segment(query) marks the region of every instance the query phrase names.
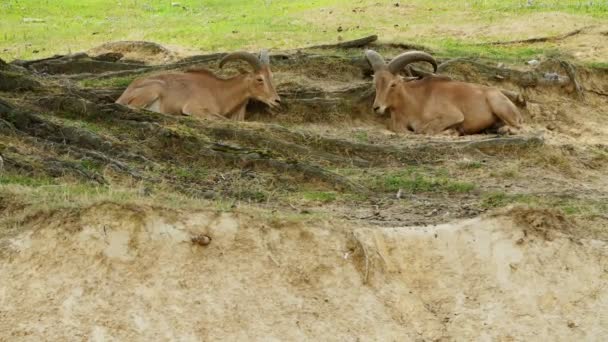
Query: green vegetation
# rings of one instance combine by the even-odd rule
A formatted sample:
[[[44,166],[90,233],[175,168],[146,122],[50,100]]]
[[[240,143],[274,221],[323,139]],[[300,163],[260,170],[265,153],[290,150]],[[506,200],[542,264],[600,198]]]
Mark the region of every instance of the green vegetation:
[[[459,166],[464,169],[479,169],[483,167],[483,163],[482,163],[478,161],[469,161],[465,162],[459,163]]]
[[[540,13],[561,11],[580,16],[579,21],[588,23],[608,17],[608,5],[605,1],[535,0],[529,7],[526,0],[505,0],[436,1],[416,0],[402,2],[398,9],[393,5],[399,1],[362,0],[355,2],[344,0],[319,0],[303,1],[281,0],[210,0],[206,1],[190,0],[173,1],[157,0],[99,1],[57,0],[52,1],[26,0],[5,0],[0,3],[0,54],[4,59],[26,58],[81,51],[109,41],[124,40],[148,40],[175,47],[179,46],[192,51],[210,51],[238,49],[257,49],[264,47],[273,49],[292,48],[353,38],[375,33],[384,40],[427,45],[447,56],[475,56],[513,60],[529,58],[542,53],[548,46],[541,44],[533,48],[516,46],[496,47],[474,45],[479,42],[530,37],[530,32],[485,32],[481,30],[471,38],[461,34],[472,26],[481,27]],[[559,32],[561,23],[556,23],[554,31]],[[450,26],[449,31],[442,28],[447,22]],[[118,85],[125,84],[126,80],[116,81]]]
[[[369,143],[369,137],[367,132],[363,131],[358,131],[354,133],[354,136],[355,140],[361,143]]]
[[[409,168],[403,171],[391,173],[380,178],[378,186],[384,191],[389,191],[394,192],[400,189],[410,193],[433,192],[466,193],[475,189],[475,185],[471,183],[451,180],[447,175],[432,176],[425,173],[421,170],[416,168]]]
[[[332,202],[336,200],[337,196],[335,192],[334,192],[312,191],[302,192],[302,196],[305,200],[310,201],[325,203],[327,203]]]
[[[143,184],[132,184],[132,186],[102,186],[91,183],[83,183],[60,181],[54,179],[36,176],[20,175],[4,172],[0,177],[0,197],[12,198],[17,203],[27,204],[31,210],[47,210],[74,207],[78,208],[102,202],[110,202],[118,204],[129,204],[129,203],[162,205],[169,208],[195,208],[200,207],[201,200],[186,196],[173,191],[164,191],[160,183],[157,190],[150,193],[143,191]]]
[[[0,185],[9,185],[7,184],[23,186],[35,187],[54,184],[53,179],[46,177],[36,177],[21,175],[10,174],[6,173],[2,173],[0,176]]]
[[[95,88],[114,87],[119,87],[126,88],[137,76],[129,76],[127,77],[117,77],[113,78],[95,79],[86,79],[81,82],[81,85],[85,87]]]
[[[199,181],[204,180],[209,177],[209,170],[200,167],[196,167],[173,167],[166,172],[172,174],[178,177],[195,182]]]
[[[558,209],[569,215],[579,215],[588,216],[601,215],[608,212],[608,201],[592,199],[581,199],[569,197],[559,197],[521,194],[509,194],[502,192],[484,193],[482,200],[482,207],[489,209],[498,208],[513,204],[523,204],[535,207],[546,207]]]
[[[438,46],[442,55],[447,58],[455,58],[459,57],[495,59],[507,62],[514,62],[533,59],[547,53],[545,48],[540,47],[518,46],[495,46],[481,45],[452,38],[448,38],[433,43]]]
[[[510,195],[503,192],[494,192],[490,193],[484,194],[482,202],[482,207],[487,208],[496,208],[503,207],[509,204],[517,203],[526,204],[530,204],[534,200],[530,196],[524,195]]]

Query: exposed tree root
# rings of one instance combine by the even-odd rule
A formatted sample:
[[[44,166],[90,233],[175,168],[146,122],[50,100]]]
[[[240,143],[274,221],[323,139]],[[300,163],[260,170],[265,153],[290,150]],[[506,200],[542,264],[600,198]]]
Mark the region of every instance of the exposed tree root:
[[[579,34],[594,26],[587,26],[561,35],[553,36],[541,37],[509,41],[498,41],[486,43],[482,43],[478,45],[507,45],[526,44],[546,42],[554,42],[562,40]]]
[[[583,98],[584,96],[584,90],[578,81],[575,67],[569,62],[560,60],[559,62],[562,67],[566,72],[568,76],[574,87],[574,89],[576,93],[579,98]]]
[[[85,99],[66,95],[57,97],[46,97],[43,102],[48,105],[54,105],[56,110],[73,110],[77,113],[84,114],[90,118],[101,119],[107,113],[113,113],[105,120],[110,119],[119,124],[131,121],[130,125],[143,130],[144,144],[148,145],[150,153],[158,155],[151,159],[165,158],[169,161],[177,162],[197,159],[212,160],[231,167],[265,169],[283,174],[288,173],[301,176],[305,181],[321,181],[343,190],[365,192],[364,188],[339,175],[303,161],[308,159],[347,163],[346,159],[321,152],[308,151],[308,156],[300,154],[307,148],[272,140],[267,145],[271,150],[264,150],[231,146],[215,142],[209,142],[194,135],[181,133],[167,129],[159,125],[151,125],[149,121],[154,121],[155,115],[130,110],[121,106],[108,106],[118,111],[109,110]],[[25,111],[17,111],[7,103],[3,103],[4,110],[0,113],[0,117],[20,132],[34,137],[63,145],[70,148],[58,148],[59,152],[75,152],[77,156],[96,159],[136,178],[141,178],[141,172],[129,167],[124,163],[107,155],[114,155],[123,158],[144,153],[141,150],[137,152],[130,147],[117,144],[89,131],[73,127],[60,126],[38,115]],[[209,132],[211,137],[230,137],[229,127],[220,128],[216,127],[207,129],[200,123],[194,123],[202,132]],[[241,133],[239,142],[264,141],[262,134],[253,131],[237,130],[236,134]],[[188,119],[174,120],[167,116],[161,114],[155,117],[160,121],[168,121],[185,123]],[[156,137],[152,140],[148,139],[150,135]]]
[[[346,41],[334,44],[327,44],[312,46],[303,49],[336,49],[357,48],[364,47],[378,40],[378,36],[376,35],[369,36],[353,40]]]
[[[66,160],[62,160],[54,158],[45,158],[33,156],[25,156],[19,153],[4,151],[2,156],[6,170],[15,170],[20,172],[37,173],[42,173],[51,177],[56,177],[71,176],[103,185],[108,184],[103,176],[95,172],[86,169],[81,165],[75,162]]]

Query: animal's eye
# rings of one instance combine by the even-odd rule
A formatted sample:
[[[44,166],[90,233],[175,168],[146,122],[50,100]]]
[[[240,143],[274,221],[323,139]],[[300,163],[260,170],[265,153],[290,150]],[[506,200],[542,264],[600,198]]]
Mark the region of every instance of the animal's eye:
[[[395,83],[391,83],[390,87],[393,88],[397,85]]]
[[[256,78],[257,82],[262,83],[264,82],[264,79],[262,78],[257,78],[257,80]]]

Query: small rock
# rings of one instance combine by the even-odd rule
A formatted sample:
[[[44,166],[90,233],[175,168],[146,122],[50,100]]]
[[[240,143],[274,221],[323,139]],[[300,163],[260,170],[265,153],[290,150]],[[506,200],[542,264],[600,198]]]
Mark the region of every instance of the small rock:
[[[504,63],[498,63],[497,68],[504,68]]]
[[[173,7],[180,7],[181,5],[181,3],[177,2],[172,2],[171,5]]]
[[[553,124],[548,124],[546,127],[548,130],[553,131],[557,129],[557,127]]]
[[[398,28],[399,26],[399,24],[394,24],[394,28]]]
[[[425,215],[426,217],[430,217],[436,215],[439,211],[438,209],[434,209]]]
[[[342,32],[343,30],[342,26],[340,26],[337,28],[337,32]]]
[[[394,3],[394,7],[400,7],[400,3],[399,2],[395,2],[397,3]]]
[[[560,76],[556,73],[546,73],[542,76],[548,81],[550,81],[554,82],[559,81]]]
[[[531,66],[536,66],[540,64],[540,61],[536,59],[533,59],[527,62],[527,64]]]
[[[212,239],[209,236],[201,234],[202,235],[198,235],[191,238],[191,242],[194,244],[202,246],[206,246],[209,245]]]
[[[577,326],[578,325],[574,322],[570,321],[568,321],[567,326],[570,328],[576,328]]]

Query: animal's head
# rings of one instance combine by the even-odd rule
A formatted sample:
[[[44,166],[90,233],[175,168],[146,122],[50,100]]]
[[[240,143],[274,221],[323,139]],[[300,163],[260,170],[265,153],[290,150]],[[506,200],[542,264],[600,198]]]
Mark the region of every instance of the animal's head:
[[[373,106],[374,111],[378,114],[383,115],[393,107],[398,100],[399,92],[403,91],[401,85],[408,80],[399,74],[407,65],[414,62],[423,61],[432,64],[435,73],[437,69],[437,64],[434,58],[425,52],[417,51],[406,52],[396,57],[387,65],[381,55],[372,50],[366,50],[365,55],[374,72],[374,79],[376,94]]]
[[[276,91],[273,79],[273,75],[270,69],[268,52],[266,50],[262,50],[259,58],[256,56],[248,52],[236,52],[226,55],[220,62],[220,68],[222,68],[227,62],[235,60],[243,60],[250,64],[253,68],[253,72],[246,75],[245,80],[247,83],[248,90],[252,98],[265,103],[272,107],[276,107],[280,106],[281,100]]]

